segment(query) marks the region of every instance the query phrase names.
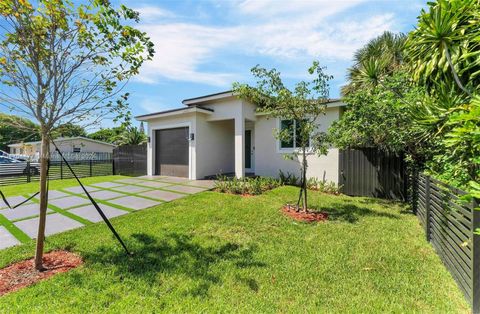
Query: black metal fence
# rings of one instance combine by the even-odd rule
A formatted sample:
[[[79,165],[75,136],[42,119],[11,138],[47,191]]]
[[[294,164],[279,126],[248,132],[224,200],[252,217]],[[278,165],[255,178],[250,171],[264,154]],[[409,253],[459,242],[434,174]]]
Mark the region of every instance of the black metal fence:
[[[474,313],[480,313],[480,236],[473,233],[475,229],[480,227],[480,211],[474,209],[479,206],[476,200],[470,203],[466,203],[459,198],[466,193],[423,174],[414,173],[412,183],[412,206],[421,223],[425,229],[427,239],[433,246],[462,291],[471,304]]]
[[[5,164],[0,164],[0,186],[27,183],[39,180],[40,168],[40,164],[35,162],[19,162],[21,163]],[[105,160],[89,160],[69,161],[69,163],[78,177],[86,177],[112,175],[113,173],[113,159],[107,159]],[[68,168],[64,161],[50,161],[49,179],[68,179],[74,177]]]
[[[120,146],[114,149],[113,153],[113,157],[114,173],[120,175],[134,176],[147,175],[147,143],[139,145],[126,145]]]
[[[339,183],[342,187],[342,193],[353,196],[363,196],[402,200],[406,200],[407,192],[407,179],[405,162],[402,154],[396,155],[383,152],[374,148],[365,148],[361,149],[353,149],[341,150],[339,156]]]

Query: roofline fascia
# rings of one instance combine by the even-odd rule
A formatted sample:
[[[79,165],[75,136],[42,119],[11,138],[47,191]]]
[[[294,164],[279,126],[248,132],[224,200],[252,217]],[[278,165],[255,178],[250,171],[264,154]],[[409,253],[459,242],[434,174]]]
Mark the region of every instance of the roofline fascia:
[[[159,118],[171,116],[197,112],[199,113],[212,114],[213,111],[208,110],[203,108],[195,107],[185,107],[187,108],[183,108],[161,112],[138,116],[135,117],[136,120],[141,121],[146,121]]]

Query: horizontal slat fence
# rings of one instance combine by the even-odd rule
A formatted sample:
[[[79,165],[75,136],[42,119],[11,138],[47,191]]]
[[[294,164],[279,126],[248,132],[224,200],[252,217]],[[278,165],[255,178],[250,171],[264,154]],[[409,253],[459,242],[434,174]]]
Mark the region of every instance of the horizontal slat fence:
[[[114,170],[115,174],[130,176],[139,176],[147,174],[147,144],[133,145],[125,145],[119,146],[113,150]]]
[[[0,165],[0,186],[8,185],[21,184],[39,180],[40,164],[33,162],[24,162],[11,165]],[[68,161],[77,176],[80,177],[86,177],[112,175],[113,173],[113,159],[106,159],[104,160],[82,160]],[[50,161],[49,180],[74,178],[64,161]]]
[[[384,198],[389,199],[406,200],[407,192],[406,168],[403,154],[399,154],[387,153],[374,148],[362,148],[360,149],[350,149],[340,150],[339,155],[339,183],[342,193],[352,196],[362,196]]]
[[[467,203],[459,199],[466,193],[423,174],[415,173],[412,179],[413,207],[420,222],[425,229],[426,238],[432,245],[466,297],[471,302],[473,313],[480,313],[480,245],[479,236],[474,234],[474,230],[480,227],[480,211],[474,209],[479,206],[477,201]]]

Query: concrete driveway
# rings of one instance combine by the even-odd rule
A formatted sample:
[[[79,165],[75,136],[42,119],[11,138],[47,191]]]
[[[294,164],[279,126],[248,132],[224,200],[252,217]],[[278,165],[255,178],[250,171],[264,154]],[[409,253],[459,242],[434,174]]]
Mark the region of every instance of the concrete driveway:
[[[158,176],[142,176],[92,184],[86,187],[90,194],[97,201],[107,217],[112,218],[154,206],[213,188],[214,184],[212,180],[189,180],[185,178]],[[51,235],[102,221],[101,217],[90,202],[80,186],[49,191],[49,202],[47,214],[46,235]],[[38,226],[38,216],[39,208],[38,197],[15,209],[9,209],[0,199],[0,250],[35,238]],[[27,198],[24,196],[8,197],[10,204],[16,204]]]

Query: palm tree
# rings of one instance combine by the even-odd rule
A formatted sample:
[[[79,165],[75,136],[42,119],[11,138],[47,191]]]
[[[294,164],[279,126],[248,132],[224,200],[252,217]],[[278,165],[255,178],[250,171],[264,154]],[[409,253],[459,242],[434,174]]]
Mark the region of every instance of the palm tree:
[[[146,135],[138,129],[134,127],[127,127],[125,131],[121,134],[119,142],[120,145],[139,145],[145,143],[147,139]]]
[[[381,35],[371,40],[363,47],[356,51],[354,55],[354,65],[348,69],[347,77],[348,81],[347,85],[342,87],[342,94],[345,96],[355,90],[366,87],[372,87],[377,85],[381,82],[385,75],[391,74],[403,64],[403,51],[406,39],[406,37],[403,33],[396,34],[386,31]]]
[[[480,23],[480,3],[476,0],[440,0],[431,3],[428,11],[422,10],[416,29],[410,33],[406,45],[406,51],[412,70],[414,78],[427,86],[431,90],[437,89],[440,82],[457,88],[461,92],[470,97],[478,91],[480,83],[480,45],[478,40]]]

